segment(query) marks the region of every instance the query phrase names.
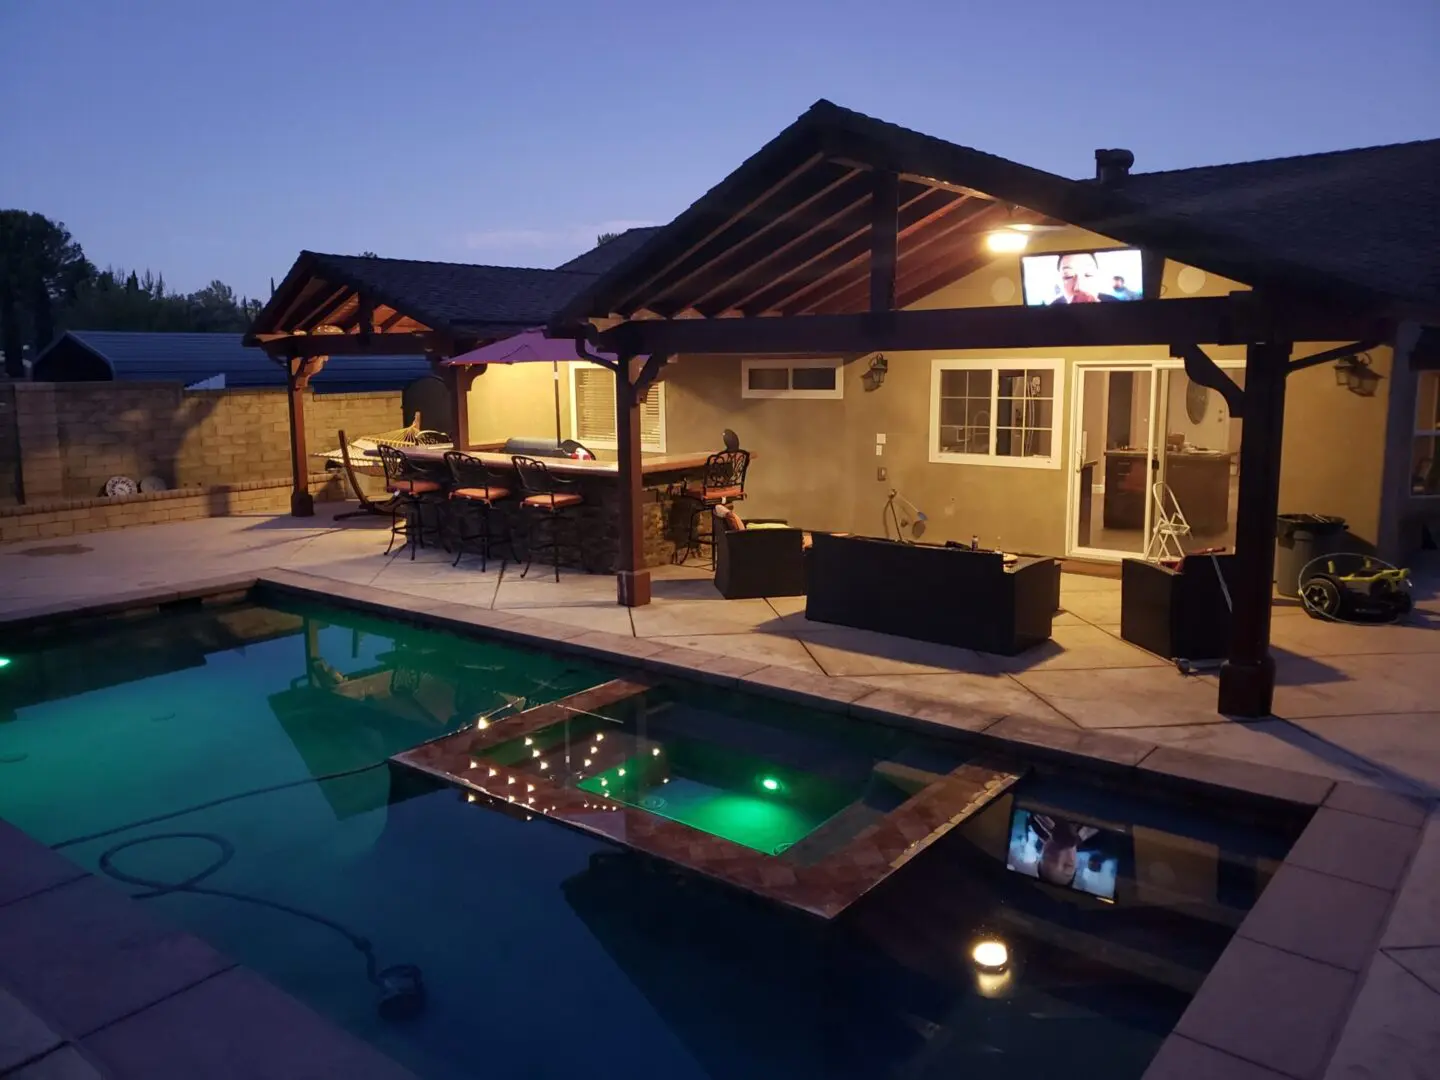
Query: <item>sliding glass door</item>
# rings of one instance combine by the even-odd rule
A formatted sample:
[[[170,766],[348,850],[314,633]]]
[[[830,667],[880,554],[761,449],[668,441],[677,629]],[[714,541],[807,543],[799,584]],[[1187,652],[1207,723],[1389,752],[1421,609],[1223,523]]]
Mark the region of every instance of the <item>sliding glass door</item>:
[[[1077,364],[1071,428],[1071,478],[1068,514],[1069,555],[1114,559],[1145,554],[1160,517],[1154,494],[1156,482],[1166,483],[1191,531],[1179,541],[1185,552],[1221,546],[1233,550],[1240,426],[1219,394],[1193,383],[1177,363],[1129,365]],[[1243,384],[1243,366],[1226,371],[1237,384]]]

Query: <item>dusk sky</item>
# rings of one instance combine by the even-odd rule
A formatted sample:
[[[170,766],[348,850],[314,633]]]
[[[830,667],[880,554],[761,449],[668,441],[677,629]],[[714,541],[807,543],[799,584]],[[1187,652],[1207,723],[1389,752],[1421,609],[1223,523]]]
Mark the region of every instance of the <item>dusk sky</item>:
[[[1440,3],[1432,0],[1214,0],[1191,4],[833,0],[614,0],[610,3],[316,0],[0,0],[0,206],[35,210],[65,222],[96,264],[155,270],[183,291],[220,277],[240,292],[264,297],[302,249],[548,267],[589,248],[597,232],[670,220],[819,98],[1069,176],[1090,175],[1096,146],[1130,147],[1142,171],[1440,137]]]

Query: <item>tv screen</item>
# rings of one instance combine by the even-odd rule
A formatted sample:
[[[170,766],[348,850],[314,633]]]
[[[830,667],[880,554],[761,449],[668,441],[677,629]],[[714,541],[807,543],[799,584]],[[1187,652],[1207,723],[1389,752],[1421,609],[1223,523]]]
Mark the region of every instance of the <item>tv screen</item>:
[[[1121,834],[1025,808],[1018,808],[1013,811],[1006,868],[1046,882],[1109,900],[1115,897],[1122,843]]]
[[[1107,250],[1028,255],[1021,258],[1024,300],[1029,307],[1074,303],[1137,300],[1144,296],[1143,261],[1140,249],[1112,249]]]

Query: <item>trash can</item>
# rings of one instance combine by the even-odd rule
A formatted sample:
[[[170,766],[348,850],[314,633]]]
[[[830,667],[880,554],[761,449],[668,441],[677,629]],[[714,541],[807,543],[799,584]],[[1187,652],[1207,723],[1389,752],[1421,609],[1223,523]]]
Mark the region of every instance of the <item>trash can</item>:
[[[1343,536],[1347,524],[1346,519],[1334,516],[1311,514],[1280,514],[1277,519],[1277,541],[1274,576],[1277,593],[1288,598],[1299,598],[1299,576],[1307,564],[1321,556],[1337,553],[1343,546]]]

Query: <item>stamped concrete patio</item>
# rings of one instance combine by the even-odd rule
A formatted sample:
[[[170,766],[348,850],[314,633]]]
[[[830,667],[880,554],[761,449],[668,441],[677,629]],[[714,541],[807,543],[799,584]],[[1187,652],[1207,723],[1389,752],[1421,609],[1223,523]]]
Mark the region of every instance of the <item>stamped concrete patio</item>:
[[[479,570],[479,559],[466,558],[458,570],[438,551],[385,558],[381,523],[237,516],[0,547],[0,615],[94,601],[211,578],[278,569],[386,591],[399,606],[407,596],[506,611],[566,633],[589,629],[633,637],[640,651],[678,646],[729,656],[737,670],[776,664],[844,684],[846,699],[883,708],[898,690],[936,702],[916,713],[931,722],[952,723],[961,715],[1036,721],[1076,732],[1106,731],[1245,763],[1267,764],[1389,790],[1366,805],[1321,809],[1364,831],[1389,830],[1398,857],[1378,881],[1376,867],[1330,865],[1324,852],[1301,853],[1305,871],[1325,880],[1324,899],[1303,926],[1289,920],[1266,934],[1262,906],[1241,932],[1245,964],[1234,991],[1243,996],[1271,981],[1325,988],[1327,973],[1360,972],[1355,994],[1337,992],[1336,1017],[1350,1017],[1314,1067],[1271,1053],[1276,1045],[1305,1044],[1308,1032],[1207,1032],[1203,1008],[1192,1008],[1148,1075],[1156,1078],[1429,1076],[1436,1075],[1434,1048],[1440,1041],[1440,818],[1433,806],[1440,789],[1440,566],[1423,568],[1416,613],[1404,626],[1354,627],[1315,622],[1294,606],[1276,605],[1273,635],[1280,672],[1274,719],[1240,724],[1217,714],[1214,677],[1187,676],[1119,638],[1119,581],[1066,573],[1052,642],[1021,657],[1003,658],[807,621],[802,598],[724,601],[701,567],[657,570],[652,605],[632,611],[615,605],[613,578],[563,573],[559,583],[539,566],[523,581],[514,567]],[[1333,927],[1358,920],[1384,927],[1377,952],[1341,959],[1324,955]],[[1234,974],[1229,968],[1231,949],[1210,980],[1218,985]],[[1266,893],[1308,888],[1292,874]],[[1383,861],[1386,837],[1376,838],[1374,857]]]

